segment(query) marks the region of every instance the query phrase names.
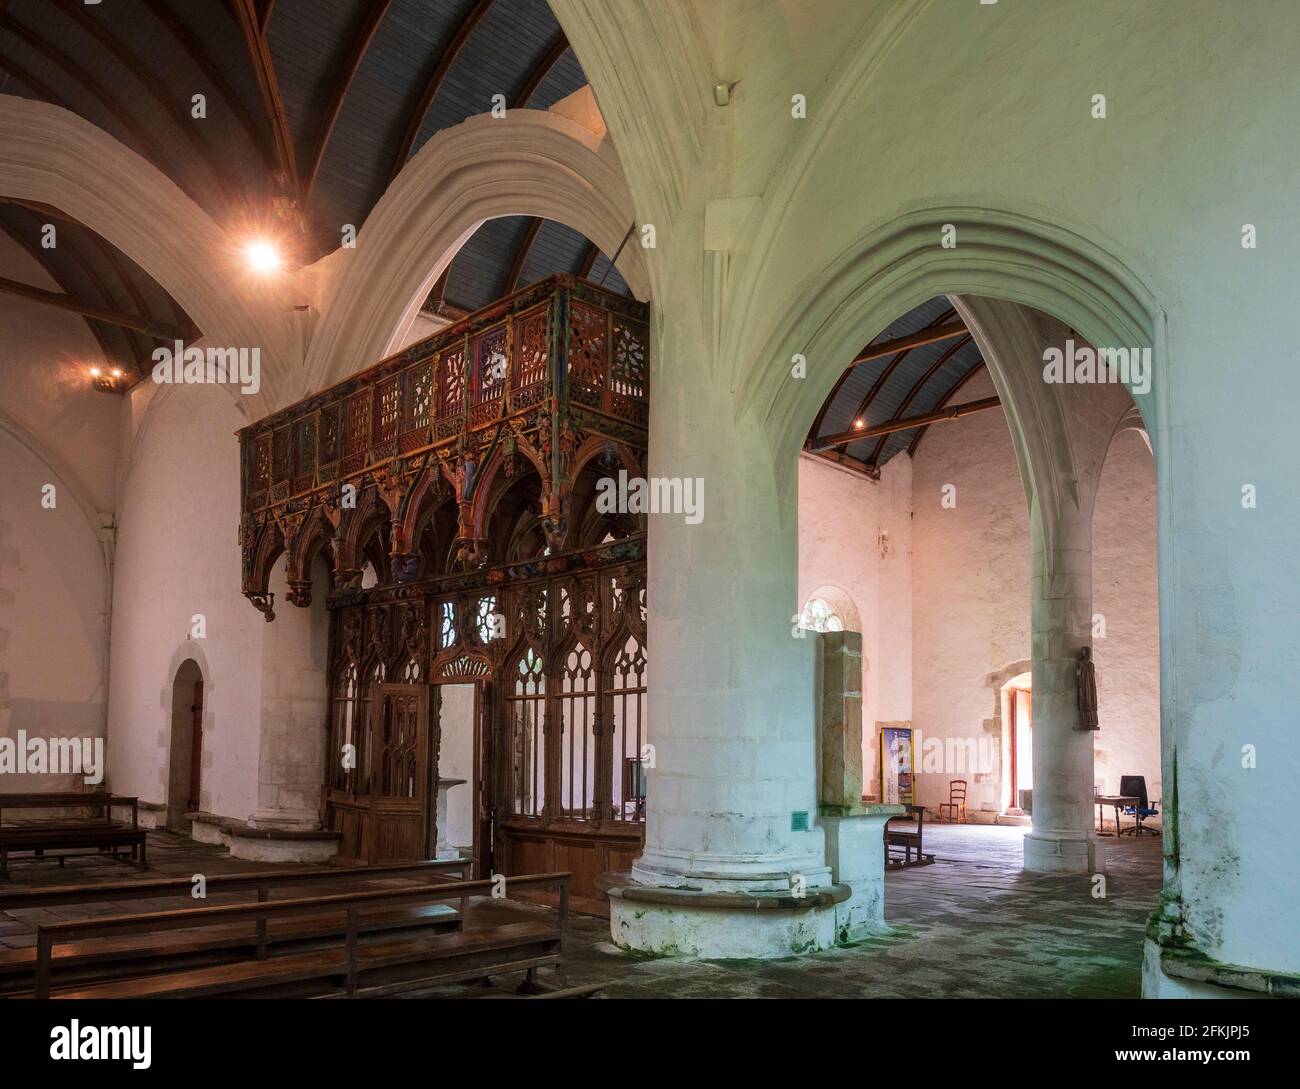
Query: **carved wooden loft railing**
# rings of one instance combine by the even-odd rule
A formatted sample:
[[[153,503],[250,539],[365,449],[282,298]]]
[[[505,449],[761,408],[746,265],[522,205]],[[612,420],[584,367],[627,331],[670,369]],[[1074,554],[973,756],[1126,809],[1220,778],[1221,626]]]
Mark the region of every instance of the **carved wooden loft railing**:
[[[275,560],[286,551],[290,602],[303,607],[311,602],[311,561],[323,550],[332,558],[334,589],[356,588],[378,532],[388,553],[388,581],[400,584],[439,573],[419,551],[417,537],[433,508],[453,498],[457,506],[453,567],[465,572],[486,562],[484,524],[494,487],[532,465],[541,481],[542,531],[552,552],[570,548],[570,505],[578,473],[595,457],[639,475],[648,438],[648,306],[559,274],[513,294],[354,376],[241,430],[241,533],[243,593],[271,620],[274,615],[269,579]]]

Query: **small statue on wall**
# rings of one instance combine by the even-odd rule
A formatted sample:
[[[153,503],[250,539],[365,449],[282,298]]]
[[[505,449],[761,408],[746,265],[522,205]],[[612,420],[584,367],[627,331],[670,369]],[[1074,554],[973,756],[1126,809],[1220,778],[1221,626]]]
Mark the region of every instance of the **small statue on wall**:
[[[1095,664],[1092,660],[1090,647],[1084,646],[1079,651],[1076,668],[1077,702],[1079,721],[1076,728],[1080,730],[1099,730]]]

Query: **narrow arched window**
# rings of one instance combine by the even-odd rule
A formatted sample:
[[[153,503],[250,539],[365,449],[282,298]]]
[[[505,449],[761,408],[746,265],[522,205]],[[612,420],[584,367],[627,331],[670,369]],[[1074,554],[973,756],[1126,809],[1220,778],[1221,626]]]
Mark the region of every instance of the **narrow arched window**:
[[[826,599],[819,597],[809,598],[800,614],[799,627],[808,630],[823,632],[844,631],[845,627],[842,617]]]

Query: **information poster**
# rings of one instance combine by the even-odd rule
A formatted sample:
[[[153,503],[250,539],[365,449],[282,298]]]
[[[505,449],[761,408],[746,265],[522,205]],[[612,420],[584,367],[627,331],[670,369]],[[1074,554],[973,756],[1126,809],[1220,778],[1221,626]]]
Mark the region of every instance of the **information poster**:
[[[913,748],[912,729],[904,727],[882,727],[880,739],[881,759],[881,799],[884,804],[914,804],[913,770]]]

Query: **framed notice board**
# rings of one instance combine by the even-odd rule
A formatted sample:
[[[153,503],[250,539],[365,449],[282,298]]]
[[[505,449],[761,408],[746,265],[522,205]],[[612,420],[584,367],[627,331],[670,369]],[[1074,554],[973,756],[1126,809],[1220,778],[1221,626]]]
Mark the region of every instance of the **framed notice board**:
[[[914,804],[913,766],[914,762],[912,729],[904,727],[882,727],[880,737],[881,801],[885,804]]]

